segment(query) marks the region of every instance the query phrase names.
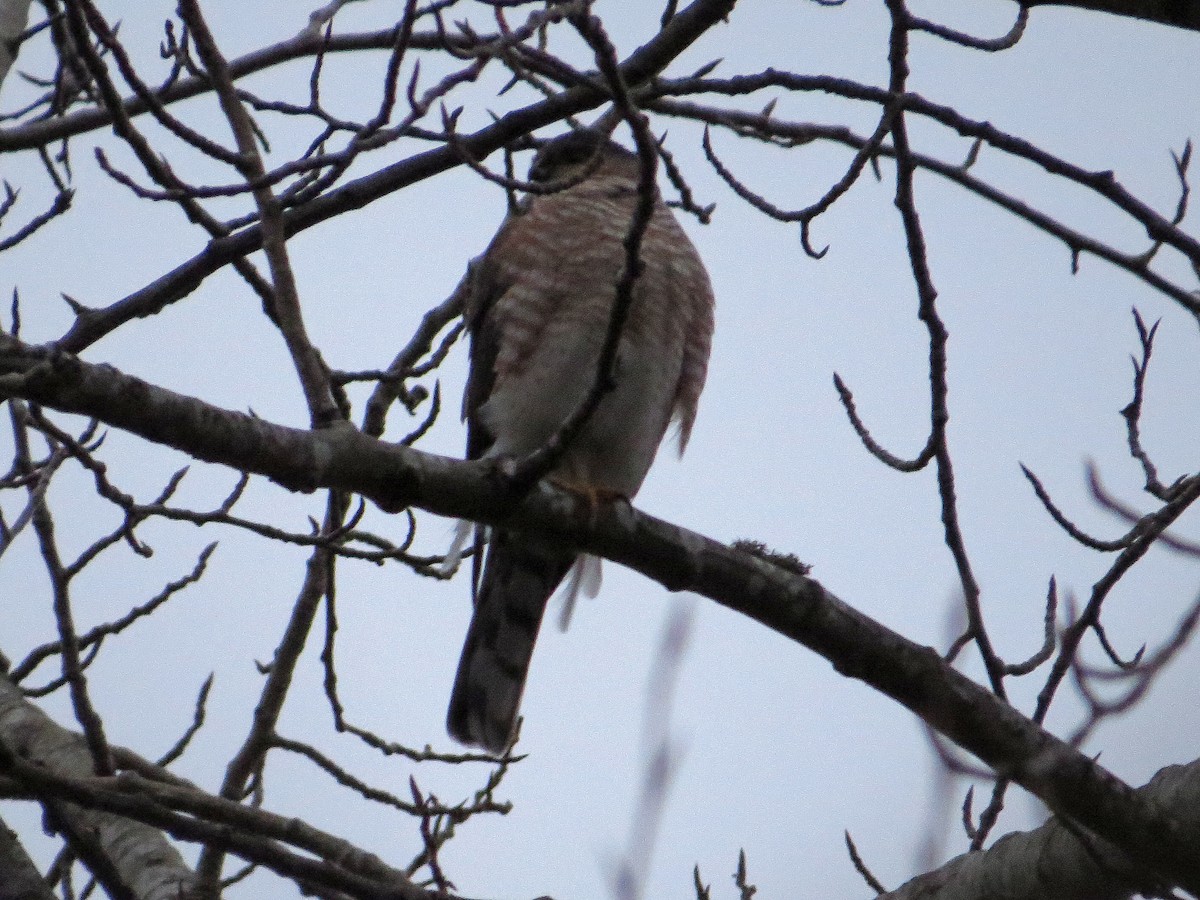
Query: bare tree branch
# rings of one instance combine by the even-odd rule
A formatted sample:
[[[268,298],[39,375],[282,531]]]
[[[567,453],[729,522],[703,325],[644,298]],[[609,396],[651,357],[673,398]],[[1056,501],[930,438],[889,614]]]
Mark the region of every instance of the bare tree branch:
[[[193,887],[195,879],[178,852],[156,827],[116,815],[76,806],[68,802],[56,805],[57,816],[67,825],[81,832],[92,835],[116,868],[123,882],[142,900],[175,900]],[[82,736],[62,729],[24,698],[18,688],[5,676],[0,675],[0,746],[5,757],[17,756],[36,761],[45,772],[65,776],[85,778],[93,774],[92,758]],[[0,773],[8,768],[0,761]]]
[[[1200,4],[1192,0],[1018,0],[1023,7],[1033,8],[1041,6],[1065,6],[1101,12],[1200,31]]]
[[[166,391],[115,371],[7,338],[0,342],[0,390],[67,411],[88,415],[203,459],[263,474],[292,489],[332,488],[364,495],[388,510],[412,504],[449,517],[496,523],[572,544],[640,571],[672,590],[695,590],[797,641],[830,660],[843,675],[860,679],[909,708],[936,729],[1042,799],[1054,811],[1109,839],[1141,864],[1190,889],[1200,890],[1200,856],[1175,823],[1165,821],[1113,776],[944,663],[936,652],[912,643],[846,606],[814,581],[616,503],[590,517],[580,515],[581,499],[541,484],[514,505],[512,494],[487,475],[488,464],[459,462],[371,440],[347,425],[311,433],[277,426]]]

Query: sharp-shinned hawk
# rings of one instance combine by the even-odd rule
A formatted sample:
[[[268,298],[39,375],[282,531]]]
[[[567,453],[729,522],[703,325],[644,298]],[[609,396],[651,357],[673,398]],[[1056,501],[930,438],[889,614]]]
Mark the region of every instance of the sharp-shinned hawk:
[[[639,158],[593,130],[581,130],[545,143],[532,164],[530,182],[570,184],[560,192],[529,195],[470,269],[465,314],[471,340],[470,369],[463,405],[469,459],[525,455],[543,446],[585,399],[595,380],[626,253],[624,245],[638,201]],[[589,493],[633,497],[641,485],[671,420],[677,420],[679,453],[686,447],[705,379],[713,326],[713,296],[708,276],[695,248],[659,196],[640,248],[641,269],[621,335],[612,385],[550,473],[555,482]],[[491,529],[486,559],[473,590],[475,606],[449,705],[448,730],[457,740],[501,753],[511,742],[534,644],[548,600],[577,560],[577,552],[543,544],[516,531]]]

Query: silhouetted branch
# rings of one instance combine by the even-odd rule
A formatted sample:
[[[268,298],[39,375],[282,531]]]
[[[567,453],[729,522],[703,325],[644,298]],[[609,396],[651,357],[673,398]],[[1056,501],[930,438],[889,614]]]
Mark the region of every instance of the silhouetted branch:
[[[490,477],[486,464],[455,461],[369,439],[347,425],[310,432],[277,426],[157,388],[118,372],[4,338],[0,340],[0,390],[93,417],[208,460],[258,472],[295,489],[325,487],[362,494],[386,508],[415,505],[446,516],[495,523],[573,545],[631,567],[673,589],[701,593],[797,641],[831,660],[842,674],[862,680],[900,702],[957,743],[1043,799],[1050,808],[1117,843],[1131,855],[1190,889],[1200,889],[1200,866],[1184,838],[1137,802],[1117,779],[948,666],[938,656],[848,608],[816,582],[619,504],[581,515],[582,499],[542,484],[515,503],[510,492]],[[231,791],[252,772],[261,751],[251,739],[226,784]],[[309,610],[325,582],[318,568],[304,594]],[[1176,516],[1200,487],[1198,478],[1171,510]],[[291,667],[277,655],[278,677],[286,679]],[[311,614],[306,611],[300,631],[306,633]],[[1072,657],[1077,638],[1059,658]],[[270,733],[258,729],[258,740],[266,741]],[[295,640],[285,636],[280,653]]]

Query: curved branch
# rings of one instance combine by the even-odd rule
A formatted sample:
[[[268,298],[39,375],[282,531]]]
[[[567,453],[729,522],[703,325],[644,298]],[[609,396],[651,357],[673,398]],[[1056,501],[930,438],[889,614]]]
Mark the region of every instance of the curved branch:
[[[346,424],[311,432],[279,426],[159,388],[114,370],[5,337],[0,338],[0,393],[23,396],[59,410],[87,415],[204,460],[262,474],[292,489],[330,488],[362,494],[389,511],[411,504],[441,515],[520,529],[546,540],[566,542],[633,568],[672,590],[695,591],[805,646],[829,660],[839,673],[862,681],[899,702],[951,740],[1042,799],[1052,811],[1116,844],[1137,863],[1194,892],[1200,891],[1200,851],[1181,819],[1168,817],[1116,777],[945,663],[934,649],[915,644],[843,603],[816,581],[624,505],[608,504],[583,515],[586,501],[544,483],[515,499],[485,462],[463,462],[373,440]]]

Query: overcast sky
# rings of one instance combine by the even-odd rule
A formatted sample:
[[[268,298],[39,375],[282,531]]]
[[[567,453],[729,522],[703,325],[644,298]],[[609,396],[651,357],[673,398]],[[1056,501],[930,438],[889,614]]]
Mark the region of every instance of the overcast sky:
[[[522,753],[499,793],[516,804],[510,816],[472,820],[446,850],[444,864],[465,896],[598,898],[629,832],[642,767],[645,687],[668,611],[686,603],[695,619],[669,723],[680,761],[653,859],[648,897],[688,898],[693,864],[724,898],[741,847],[763,898],[868,895],[845,855],[841,832],[849,830],[874,873],[892,887],[918,871],[929,834],[949,833],[944,855],[965,849],[957,814],[964,783],[945,804],[934,803],[937,767],[918,721],[895,703],[838,675],[814,654],[706,600],[676,596],[609,563],[601,596],[578,610],[570,632],[543,631],[523,704]],[[831,375],[841,373],[877,439],[898,455],[914,456],[928,431],[927,335],[918,321],[890,168],[861,182],[814,226],[814,243],[831,247],[820,262],[803,254],[796,227],[769,222],[740,202],[707,167],[692,123],[657,120],[702,202],[718,204],[711,226],[683,220],[711,272],[719,306],[710,376],[689,450],[681,462],[664,448],[636,505],[719,540],[753,538],[798,555],[834,594],[914,640],[944,648],[955,621],[956,577],[942,534],[933,471],[900,476],[863,451],[838,404]],[[1128,457],[1121,409],[1131,398],[1129,355],[1138,348],[1130,307],[1162,323],[1143,431],[1165,481],[1195,469],[1200,433],[1196,321],[1176,305],[1102,262],[1086,256],[1075,276],[1065,247],[932,175],[920,175],[916,187],[950,341],[951,431],[964,531],[999,652],[1015,661],[1037,649],[1048,579],[1085,598],[1109,558],[1080,548],[1049,522],[1017,466],[1030,465],[1077,522],[1106,538],[1125,530],[1088,497],[1083,465],[1095,459],[1109,489],[1144,510],[1141,469]],[[912,89],[1090,168],[1113,170],[1121,183],[1163,212],[1173,209],[1178,188],[1170,155],[1200,130],[1194,71],[1200,35],[1091,13],[1037,8],[1018,47],[993,56],[914,38]],[[245,730],[260,681],[252,661],[269,659],[302,577],[305,551],[239,535],[149,525],[154,560],[113,559],[80,586],[79,621],[104,621],[188,570],[199,548],[220,537],[210,576],[136,631],[111,643],[92,671],[92,685],[112,740],[154,757],[187,726],[194,692],[210,670],[217,675],[208,725],[179,771],[213,789]],[[299,235],[289,243],[311,335],[335,368],[384,367],[428,308],[446,296],[504,216],[503,192],[459,169]],[[415,578],[397,566],[340,565],[340,683],[350,719],[397,741],[452,749],[441,722],[470,609],[466,574],[445,585]],[[103,306],[144,285],[203,247],[175,207],[137,202],[98,172],[88,137],[75,143],[76,210],[4,258],[0,294],[20,287],[26,340],[52,340],[70,321],[58,292]],[[86,352],[149,381],[288,425],[307,420],[285,351],[250,291],[228,270],[160,316],[125,327]],[[850,0],[835,9],[802,2],[747,2],[670,69],[679,76],[718,56],[725,75],[774,67],[886,83],[886,23],[881,4]],[[1194,647],[1135,712],[1107,725],[1085,749],[1136,785],[1165,764],[1192,760],[1200,735]],[[412,848],[409,826],[324,786],[314,795],[309,767],[272,757],[267,805],[405,862]],[[1156,551],[1116,589],[1106,608],[1107,628],[1123,654],[1162,639],[1197,592],[1197,563]],[[822,144],[784,154],[714,133],[716,150],[754,187],[785,208],[809,204],[845,169],[847,152]],[[1033,168],[985,150],[976,172],[1073,224],[1134,251],[1146,237],[1082,191],[1065,190]],[[313,645],[284,715],[282,733],[324,746],[356,773],[404,795],[409,770],[332,736]],[[206,3],[214,30],[229,56],[284,38],[304,26],[306,5]],[[6,584],[37,585],[26,597],[11,588],[2,646],[14,652],[48,639],[53,625],[33,545],[0,561]],[[149,498],[184,460],[114,433],[105,446],[115,482]],[[382,54],[330,59],[324,96],[349,115],[372,107]],[[129,49],[150,66],[171,4],[106,3]],[[460,456],[465,435],[456,415],[466,364],[461,345],[439,372],[447,409],[422,449]],[[323,502],[256,483],[242,512],[300,531]],[[872,129],[876,108],[800,94],[780,101],[777,116]],[[921,3],[917,11],[991,37],[1007,30],[1016,4]],[[617,0],[596,4],[623,55],[652,35],[659,9]],[[232,473],[195,465],[180,499],[210,506],[236,481]],[[419,783],[446,800],[483,781],[483,771],[420,770]],[[338,29],[372,28],[395,19],[402,4],[374,0],[344,9]],[[969,144],[936,128],[913,125],[917,149],[962,160]],[[5,157],[3,177],[26,188],[31,210],[42,188],[34,160]],[[499,83],[498,75],[470,94],[463,130],[483,124]],[[305,70],[295,66],[248,81],[263,91],[284,83],[295,100],[307,89]],[[1015,791],[997,834],[1041,821],[1037,806]],[[453,523],[423,516],[418,547],[433,553],[447,546]],[[83,546],[108,518],[59,525],[68,546]],[[1041,678],[1013,683],[1014,701],[1027,713]],[[1067,733],[1078,712],[1065,695],[1050,727]],[[366,524],[398,539],[404,522],[372,512]],[[36,832],[32,810],[2,805],[3,816]],[[215,128],[210,104],[187,103],[190,121]],[[11,77],[0,104],[12,110],[27,90]],[[231,896],[291,896],[276,881]],[[56,489],[60,505],[88,482],[76,474]],[[69,724],[65,696],[43,706]],[[390,436],[396,440],[413,426],[395,412]],[[1200,539],[1194,511],[1177,531]]]

